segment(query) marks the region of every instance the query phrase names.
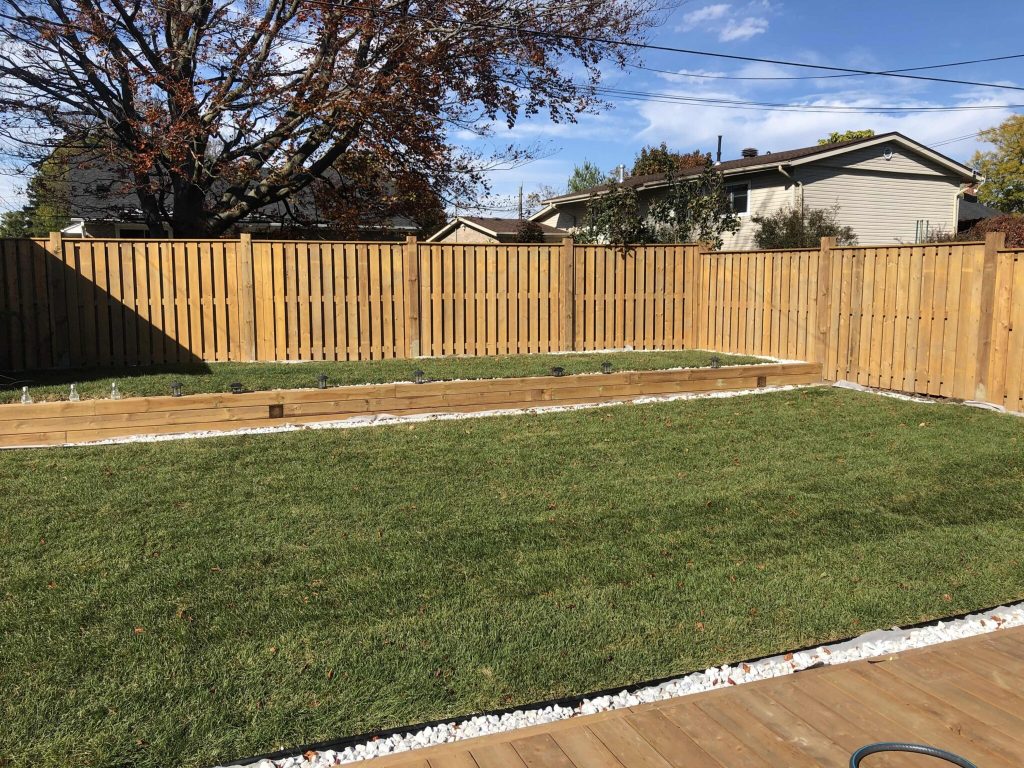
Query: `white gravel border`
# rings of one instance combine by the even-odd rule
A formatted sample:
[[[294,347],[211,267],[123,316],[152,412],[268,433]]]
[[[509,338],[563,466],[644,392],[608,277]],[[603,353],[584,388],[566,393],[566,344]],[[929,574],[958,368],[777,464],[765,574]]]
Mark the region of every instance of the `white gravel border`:
[[[409,415],[378,414],[370,416],[355,416],[343,419],[302,424],[285,423],[272,426],[220,431],[200,431],[162,435],[138,435],[60,446],[38,446],[42,447],[72,449],[86,447],[135,443],[150,443],[190,439],[290,432],[305,430],[346,429],[386,425],[482,418],[497,416],[566,412],[627,405],[702,399],[713,399],[772,393],[821,386],[821,384],[769,386],[753,389],[654,396],[645,396],[613,402],[542,406],[527,408],[499,409],[466,413],[448,413],[444,412]],[[36,446],[26,446],[11,449],[22,450]]]
[[[327,750],[275,760],[264,759],[254,764],[256,768],[323,768],[516,729],[663,700],[790,674],[818,665],[835,665],[892,654],[992,632],[1004,628],[1024,626],[1024,601],[947,622],[941,622],[915,629],[875,630],[849,641],[818,647],[810,650],[775,656],[757,662],[715,667],[632,692],[626,692],[585,700],[576,707],[547,706],[541,709],[519,710],[508,714],[480,716],[357,744],[339,751]]]

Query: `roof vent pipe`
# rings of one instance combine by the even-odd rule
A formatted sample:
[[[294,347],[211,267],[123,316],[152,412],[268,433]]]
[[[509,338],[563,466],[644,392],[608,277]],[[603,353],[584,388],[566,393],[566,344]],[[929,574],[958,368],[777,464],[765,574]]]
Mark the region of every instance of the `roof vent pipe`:
[[[757,149],[748,147],[742,150],[742,157],[746,158],[750,158],[757,157],[759,153]]]
[[[718,134],[717,141],[716,164],[721,164],[722,142],[723,136]]]

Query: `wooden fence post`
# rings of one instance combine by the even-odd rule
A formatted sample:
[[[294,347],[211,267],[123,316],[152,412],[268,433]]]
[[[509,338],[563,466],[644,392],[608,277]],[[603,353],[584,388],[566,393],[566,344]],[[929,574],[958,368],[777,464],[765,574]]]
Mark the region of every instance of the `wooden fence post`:
[[[254,268],[251,235],[247,233],[241,233],[239,243],[238,303],[240,338],[240,351],[245,361],[256,361],[256,337],[254,283]]]
[[[688,322],[688,327],[684,333],[684,347],[692,349],[702,347],[704,322],[702,317],[703,295],[702,285],[703,273],[703,264],[705,257],[711,250],[706,243],[698,243],[695,247],[687,248],[688,258],[691,262],[690,268],[687,273],[689,283],[686,287],[686,295]]]
[[[817,274],[817,285],[815,331],[813,337],[815,341],[812,362],[822,363],[823,378],[831,380],[829,373],[825,368],[828,353],[829,341],[833,331],[832,324],[832,301],[831,282],[833,251],[837,240],[833,237],[822,237],[820,243],[819,260]]]
[[[977,368],[975,378],[975,400],[988,401],[989,371],[992,353],[992,343],[995,318],[995,286],[999,251],[1005,249],[1005,232],[988,232],[985,237],[981,295],[979,318]]]
[[[45,248],[47,255],[46,273],[47,277],[47,301],[48,305],[52,358],[53,366],[60,368],[69,368],[71,363],[70,356],[68,326],[68,314],[69,310],[65,285],[69,277],[67,273],[68,269],[64,259],[62,235],[60,231],[50,232]]]
[[[407,348],[406,353],[409,358],[420,357],[420,305],[418,244],[416,236],[407,236],[403,249],[404,300],[405,304],[404,311],[405,335]]]
[[[559,273],[560,317],[559,315],[560,330],[559,351],[575,351],[575,328],[574,324],[576,320],[574,313],[575,286],[574,241],[572,236],[562,238],[559,256],[560,260]]]

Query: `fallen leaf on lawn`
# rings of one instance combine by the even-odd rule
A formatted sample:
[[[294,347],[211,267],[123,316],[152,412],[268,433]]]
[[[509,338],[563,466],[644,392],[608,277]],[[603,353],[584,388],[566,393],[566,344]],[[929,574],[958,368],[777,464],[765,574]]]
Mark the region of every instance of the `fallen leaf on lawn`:
[[[145,632],[145,628],[141,626],[136,626],[134,629],[134,634],[137,635],[143,634]]]
[[[948,602],[952,602],[952,596],[949,594],[943,594],[942,597],[943,600],[948,603]]]

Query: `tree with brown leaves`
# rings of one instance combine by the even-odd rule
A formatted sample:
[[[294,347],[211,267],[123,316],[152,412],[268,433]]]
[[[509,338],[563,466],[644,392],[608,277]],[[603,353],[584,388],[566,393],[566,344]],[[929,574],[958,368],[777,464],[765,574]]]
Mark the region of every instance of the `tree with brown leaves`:
[[[0,135],[23,156],[45,157],[55,146],[76,148],[88,162],[115,167],[125,190],[135,195],[152,234],[159,234],[167,221],[178,235],[218,236],[265,207],[312,193],[322,181],[343,201],[367,194],[366,180],[352,168],[373,167],[373,186],[385,175],[401,187],[423,185],[451,200],[481,183],[486,159],[460,150],[450,139],[457,130],[486,135],[493,125],[545,113],[554,121],[567,121],[597,106],[595,91],[603,66],[624,64],[632,50],[619,42],[639,40],[652,21],[650,0],[161,0],[0,0]],[[495,154],[509,160],[522,158],[524,150],[512,147]]]

